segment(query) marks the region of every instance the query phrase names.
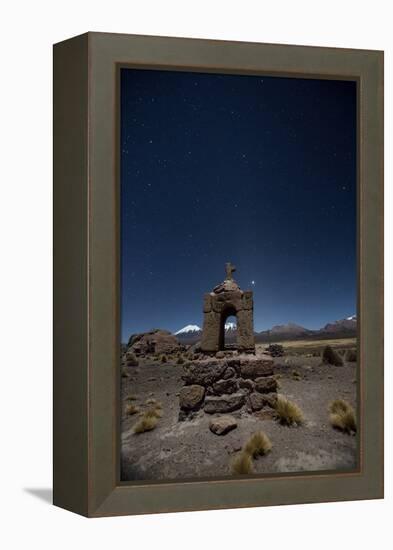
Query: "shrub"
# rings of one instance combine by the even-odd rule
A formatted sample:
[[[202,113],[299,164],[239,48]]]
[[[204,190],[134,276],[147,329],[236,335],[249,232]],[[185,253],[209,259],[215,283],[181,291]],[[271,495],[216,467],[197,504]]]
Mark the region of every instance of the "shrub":
[[[245,475],[253,473],[254,470],[251,455],[245,452],[241,452],[233,461],[231,466],[231,470],[232,474],[237,475]]]
[[[137,397],[134,395],[131,394],[127,396],[126,400],[130,401],[134,401],[137,400]]]
[[[282,396],[278,396],[275,407],[277,416],[281,424],[289,426],[295,425],[300,425],[304,419],[303,414],[301,410],[296,404],[291,402]]]
[[[332,365],[337,366],[341,366],[343,365],[343,361],[340,355],[335,351],[333,349],[331,346],[327,345],[324,349],[322,355],[322,359],[323,363]]]
[[[126,407],[125,412],[128,415],[133,415],[139,412],[140,411],[139,407],[136,406],[132,404],[130,404]]]
[[[161,363],[167,363],[167,356],[163,354],[161,357]]]
[[[155,416],[146,416],[146,413],[137,423],[134,427],[134,432],[135,434],[139,434],[144,432],[153,430],[157,425],[159,419]]]
[[[356,362],[357,360],[357,351],[352,349],[347,351],[345,356],[345,360],[348,362]]]
[[[338,399],[329,404],[330,422],[334,428],[338,429],[344,432],[349,434],[357,431],[357,427],[355,415],[354,410],[350,404],[344,400]]]
[[[263,432],[257,432],[251,437],[244,447],[244,452],[248,454],[254,458],[265,455],[271,450],[272,444],[268,436]]]
[[[302,378],[300,373],[296,370],[295,369],[292,373],[292,375],[293,379],[298,381]]]
[[[123,367],[121,371],[121,377],[124,378],[128,378],[129,376],[129,374],[126,367]]]
[[[180,353],[177,358],[177,359],[176,363],[179,364],[179,365],[184,364],[184,359],[182,355]]]

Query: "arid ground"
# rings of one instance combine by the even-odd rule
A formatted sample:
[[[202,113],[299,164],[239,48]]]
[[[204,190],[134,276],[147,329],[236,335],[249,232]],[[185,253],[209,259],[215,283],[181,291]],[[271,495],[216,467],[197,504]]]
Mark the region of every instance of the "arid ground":
[[[298,426],[285,427],[275,419],[242,410],[229,413],[237,422],[237,427],[225,435],[215,435],[209,428],[210,421],[219,414],[210,415],[201,410],[190,420],[179,421],[179,393],[183,384],[182,380],[183,366],[174,359],[165,363],[151,358],[140,359],[138,366],[128,367],[122,377],[121,464],[121,480],[154,480],[221,477],[230,476],[232,463],[250,437],[256,432],[262,431],[271,439],[272,447],[270,452],[253,461],[253,471],[258,474],[272,474],[292,472],[353,469],[357,467],[357,437],[337,430],[330,425],[328,406],[334,399],[345,399],[356,411],[357,377],[357,363],[344,361],[344,366],[334,366],[322,363],[320,354],[327,343],[344,354],[344,350],[356,348],[356,339],[282,342],[285,352],[284,356],[274,358],[274,375],[279,383],[278,393],[298,405],[304,414],[304,422]],[[134,427],[140,419],[140,415],[150,407],[146,402],[153,399],[160,403],[162,414],[153,430],[134,434]],[[131,403],[139,410],[131,415],[124,412]],[[266,345],[257,345],[257,355],[264,349]]]

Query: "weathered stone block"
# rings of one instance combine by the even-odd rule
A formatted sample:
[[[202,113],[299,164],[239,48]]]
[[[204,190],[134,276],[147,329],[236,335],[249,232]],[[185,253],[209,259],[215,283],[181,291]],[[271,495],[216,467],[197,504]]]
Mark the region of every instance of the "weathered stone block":
[[[259,359],[249,358],[246,359],[242,359],[240,363],[240,373],[243,378],[255,379],[259,377],[273,375],[273,360],[270,358]]]
[[[223,379],[225,380],[230,378],[234,378],[236,375],[237,374],[234,368],[229,366],[228,366],[225,371],[223,375]],[[240,363],[239,364],[240,366]]]
[[[243,309],[248,310],[252,310],[253,308],[253,295],[252,291],[246,291],[243,293],[242,302]]]
[[[238,386],[235,380],[231,379],[223,380],[225,379],[213,383],[213,390],[216,395],[229,394],[235,393],[238,389]]]
[[[209,294],[205,294],[204,297],[204,304],[203,309],[204,313],[212,312],[211,311],[212,307],[211,302],[211,295]]]
[[[182,379],[187,384],[199,384],[205,386],[209,386],[214,382],[222,378],[222,376],[226,368],[226,363],[218,360],[206,360],[193,363],[188,363],[183,366],[183,372]]]
[[[181,410],[189,411],[199,409],[204,399],[205,393],[205,388],[200,385],[191,385],[189,386],[184,386],[181,390],[179,396],[179,402]]]
[[[240,372],[240,359],[228,359],[227,362],[228,368],[233,368],[238,375]]]
[[[239,388],[248,393],[250,393],[254,391],[255,386],[253,381],[249,379],[239,379],[238,385],[239,383]]]
[[[240,392],[228,395],[216,396],[207,396],[205,400],[204,411],[209,414],[218,413],[224,413],[233,411],[238,409],[242,407],[245,403],[245,394]]]

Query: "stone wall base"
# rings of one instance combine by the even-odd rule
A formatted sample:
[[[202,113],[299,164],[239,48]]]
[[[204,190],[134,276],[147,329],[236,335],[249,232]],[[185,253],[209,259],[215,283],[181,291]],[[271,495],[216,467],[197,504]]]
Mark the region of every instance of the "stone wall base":
[[[244,410],[250,413],[267,409],[274,409],[277,398],[277,382],[273,375],[273,359],[269,356],[253,357],[234,358],[230,357],[198,360],[187,363],[183,366],[182,379],[184,383],[179,395],[179,403],[180,407],[179,420],[191,419],[197,411],[202,410],[207,414],[224,414],[230,412]]]

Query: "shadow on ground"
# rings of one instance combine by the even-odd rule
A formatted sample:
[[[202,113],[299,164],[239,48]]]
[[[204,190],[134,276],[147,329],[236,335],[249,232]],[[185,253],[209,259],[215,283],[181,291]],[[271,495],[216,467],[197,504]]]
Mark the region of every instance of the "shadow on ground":
[[[51,488],[24,488],[24,491],[41,500],[49,504],[52,504],[53,500],[53,492]]]

